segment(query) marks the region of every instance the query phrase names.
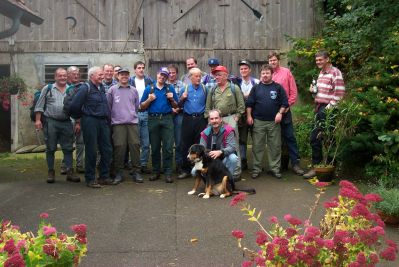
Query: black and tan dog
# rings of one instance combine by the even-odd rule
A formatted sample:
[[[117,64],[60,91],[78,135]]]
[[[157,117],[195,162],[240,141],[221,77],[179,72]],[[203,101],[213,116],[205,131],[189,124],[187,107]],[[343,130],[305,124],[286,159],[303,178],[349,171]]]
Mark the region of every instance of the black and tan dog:
[[[214,159],[208,155],[204,146],[199,144],[195,144],[190,147],[189,151],[188,158],[194,165],[196,172],[195,181],[194,186],[192,190],[188,192],[189,196],[195,194],[202,181],[204,182],[205,186],[205,192],[197,195],[204,198],[209,198],[213,195],[219,195],[220,198],[225,198],[235,193],[242,192],[246,192],[250,194],[254,194],[256,193],[255,189],[236,189],[233,180],[229,171],[223,163],[221,159],[218,158]]]

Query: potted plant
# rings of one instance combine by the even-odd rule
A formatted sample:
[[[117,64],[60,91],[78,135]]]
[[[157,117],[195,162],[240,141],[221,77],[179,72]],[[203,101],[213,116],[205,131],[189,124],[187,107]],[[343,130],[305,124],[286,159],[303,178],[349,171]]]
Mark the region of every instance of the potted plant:
[[[17,95],[22,96],[23,99],[27,92],[27,86],[23,79],[17,75],[11,75],[11,76],[0,78],[0,103],[4,111],[8,111],[10,107],[10,102],[11,95]]]
[[[315,165],[315,169],[318,180],[324,182],[328,182],[332,180],[335,167],[336,160],[341,150],[342,145],[345,140],[352,136],[355,131],[356,127],[360,120],[357,110],[358,110],[358,105],[350,100],[346,99],[340,103],[337,107],[325,110],[326,114],[325,120],[320,121],[317,126],[321,129],[318,138],[322,138],[322,142],[324,151],[322,163]]]
[[[374,204],[375,209],[380,216],[383,221],[388,224],[399,225],[399,188],[387,188],[381,185],[380,185],[373,190],[373,191],[381,196],[382,201]]]

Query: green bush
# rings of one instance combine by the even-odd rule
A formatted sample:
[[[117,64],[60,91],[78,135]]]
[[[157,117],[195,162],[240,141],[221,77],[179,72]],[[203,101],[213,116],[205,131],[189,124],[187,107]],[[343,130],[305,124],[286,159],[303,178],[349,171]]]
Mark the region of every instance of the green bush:
[[[338,67],[343,73],[347,91],[347,97],[359,105],[358,115],[360,120],[353,137],[347,141],[341,154],[344,161],[358,160],[355,164],[368,165],[367,174],[386,180],[387,184],[399,184],[397,175],[388,170],[397,170],[399,155],[397,147],[398,143],[392,137],[399,129],[399,20],[397,14],[399,14],[399,2],[391,0],[339,0],[323,1],[319,0],[319,4],[323,7],[324,27],[318,35],[309,39],[290,38],[293,44],[293,48],[288,54],[290,64],[297,81],[299,90],[301,95],[309,96],[308,89],[312,79],[318,71],[315,67],[314,60],[314,55],[317,50],[324,49],[330,52],[330,57],[334,66]],[[304,101],[312,102],[311,97],[303,97]],[[383,136],[391,136],[390,142],[385,141]]]

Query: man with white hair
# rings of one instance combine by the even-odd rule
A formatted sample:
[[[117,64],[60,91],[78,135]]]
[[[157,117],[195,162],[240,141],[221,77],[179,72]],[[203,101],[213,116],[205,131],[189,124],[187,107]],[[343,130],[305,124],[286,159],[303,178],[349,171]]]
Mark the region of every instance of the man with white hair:
[[[81,127],[85,144],[85,180],[88,187],[95,188],[100,188],[102,184],[117,184],[109,178],[109,171],[112,155],[112,150],[109,124],[108,120],[110,113],[104,87],[102,83],[104,76],[104,72],[102,68],[96,66],[89,69],[88,73],[89,79],[88,86],[83,83],[73,98],[70,109],[73,118],[80,118]],[[95,177],[97,150],[99,150],[101,158],[99,166],[99,177],[97,182]]]
[[[190,84],[185,86],[180,95],[179,106],[184,110],[181,131],[181,155],[187,155],[191,145],[199,143],[200,139],[200,134],[207,126],[207,121],[204,117],[205,107],[207,96],[207,89],[201,82],[201,70],[198,68],[191,68],[189,71]],[[191,170],[191,166],[186,156],[183,156],[182,172],[178,177],[178,179],[182,179],[190,177]]]

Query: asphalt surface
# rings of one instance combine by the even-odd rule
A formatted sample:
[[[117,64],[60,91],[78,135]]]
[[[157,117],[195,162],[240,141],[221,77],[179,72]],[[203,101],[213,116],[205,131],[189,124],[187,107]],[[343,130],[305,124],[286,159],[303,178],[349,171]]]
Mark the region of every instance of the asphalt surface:
[[[0,179],[0,217],[9,219],[24,231],[36,231],[41,211],[49,213],[49,221],[60,231],[71,233],[70,226],[74,224],[83,223],[88,225],[88,254],[83,259],[80,266],[211,266],[240,266],[244,260],[235,240],[231,235],[231,231],[237,229],[243,230],[246,234],[243,244],[250,248],[256,248],[255,234],[259,229],[255,222],[250,222],[237,207],[230,207],[231,198],[221,199],[213,197],[209,200],[187,195],[194,182],[192,178],[176,181],[172,184],[168,184],[161,180],[150,182],[146,174],[144,184],[133,183],[125,171],[126,182],[116,186],[107,186],[101,189],[90,189],[82,183],[65,182],[65,177],[57,174],[55,184],[45,184],[46,171],[38,168],[32,172],[17,175],[19,179]],[[250,178],[249,173],[245,172],[243,181],[237,183],[237,187],[254,187],[258,194],[248,196],[248,202],[262,212],[262,220],[267,228],[269,217],[273,215],[283,221],[283,216],[288,213],[306,220],[309,215],[309,209],[314,202],[315,187],[290,171],[286,171],[281,181],[264,173],[256,180]],[[328,200],[338,192],[338,185],[330,185],[320,201]],[[387,227],[387,235],[398,242],[399,238],[397,228]],[[316,226],[323,212],[323,208],[319,207],[313,221]],[[21,175],[28,177],[22,180]],[[384,266],[399,266],[390,264]]]

